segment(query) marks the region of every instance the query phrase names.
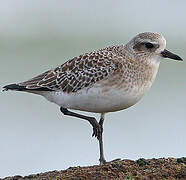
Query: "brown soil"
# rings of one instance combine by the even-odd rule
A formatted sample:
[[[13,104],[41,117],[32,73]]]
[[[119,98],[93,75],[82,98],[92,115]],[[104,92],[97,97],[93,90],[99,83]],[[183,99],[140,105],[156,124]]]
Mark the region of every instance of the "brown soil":
[[[136,161],[128,160],[119,160],[111,162],[101,166],[96,165],[87,167],[71,167],[66,170],[58,171],[54,171],[37,174],[26,176],[24,177],[20,176],[8,177],[3,180],[23,180],[21,179],[28,180],[26,179],[33,180],[88,180],[113,180],[111,179],[118,180],[155,180],[153,179],[162,180],[176,180],[174,179],[186,180],[186,156],[185,158],[181,158],[175,159],[176,158],[144,159],[140,159]]]

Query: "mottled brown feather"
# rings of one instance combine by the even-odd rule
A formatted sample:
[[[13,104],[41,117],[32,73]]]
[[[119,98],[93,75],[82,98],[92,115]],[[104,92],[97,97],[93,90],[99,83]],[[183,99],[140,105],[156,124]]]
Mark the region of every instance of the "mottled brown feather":
[[[52,70],[47,71],[40,75],[35,77],[30,80],[17,84],[25,87],[29,90],[35,90],[41,88],[41,87],[48,88],[49,91],[53,91],[60,90],[67,93],[76,92],[87,87],[91,87],[95,83],[108,77],[114,73],[117,69],[118,61],[121,57],[118,53],[119,46],[112,46],[96,51],[75,57],[69,60],[60,66]]]

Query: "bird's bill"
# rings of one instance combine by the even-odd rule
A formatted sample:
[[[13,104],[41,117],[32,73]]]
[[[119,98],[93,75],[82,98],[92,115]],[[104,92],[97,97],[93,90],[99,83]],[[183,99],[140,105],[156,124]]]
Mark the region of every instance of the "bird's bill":
[[[165,49],[165,50],[161,52],[162,57],[167,58],[173,59],[176,60],[183,61],[183,59],[178,56],[179,55],[174,54],[169,51]]]

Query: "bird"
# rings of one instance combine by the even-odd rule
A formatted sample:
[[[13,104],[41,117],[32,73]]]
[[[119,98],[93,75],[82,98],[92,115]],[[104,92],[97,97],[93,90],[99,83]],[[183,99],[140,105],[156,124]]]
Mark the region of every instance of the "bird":
[[[100,165],[107,163],[104,156],[103,139],[103,125],[105,118],[105,114],[126,109],[137,103],[150,88],[157,74],[160,62],[164,58],[168,58],[180,61],[184,61],[178,55],[174,54],[166,49],[166,41],[162,34],[154,32],[144,32],[137,35],[126,44],[115,45],[106,47],[101,49],[86,53],[70,59],[61,65],[53,69],[47,71],[29,80],[18,83],[10,84],[3,87],[3,91],[11,90],[31,93],[43,96],[49,101],[59,105],[61,112],[65,115],[74,117],[88,121],[93,129],[92,136],[95,136],[99,142],[99,157]],[[95,117],[83,115],[70,110],[77,110],[96,113],[100,113],[100,118],[98,122]]]

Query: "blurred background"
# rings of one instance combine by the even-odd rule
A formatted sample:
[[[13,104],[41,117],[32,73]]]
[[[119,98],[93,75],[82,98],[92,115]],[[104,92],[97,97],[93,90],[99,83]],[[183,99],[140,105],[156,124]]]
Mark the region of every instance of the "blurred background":
[[[151,89],[139,103],[129,109],[114,113],[107,114],[104,126],[104,138],[105,156],[108,161],[118,158],[135,160],[141,158],[178,157],[186,156],[186,81],[186,31],[186,0],[163,0],[150,1],[146,0],[136,1],[125,1],[97,0],[91,1],[83,0],[76,2],[71,0],[65,1],[34,0],[30,1],[18,0],[1,1],[0,10],[0,87],[10,83],[23,81],[63,63],[70,58],[97,49],[110,45],[125,43],[140,32],[149,31],[162,33],[167,40],[167,49],[177,54],[185,60],[183,63],[167,59],[162,60],[157,78]],[[61,114],[57,106],[36,95],[18,92],[0,92],[0,177],[15,175],[25,175],[53,170],[61,170],[73,166],[87,166],[98,164],[99,154],[98,141],[91,137],[92,129],[88,123],[82,120],[65,116]],[[99,118],[98,114],[90,114],[95,116]]]

